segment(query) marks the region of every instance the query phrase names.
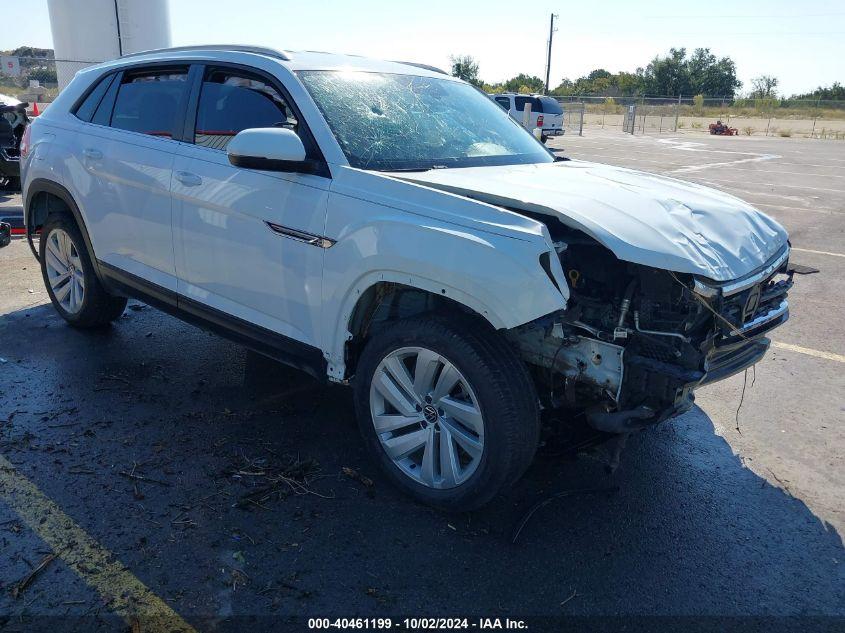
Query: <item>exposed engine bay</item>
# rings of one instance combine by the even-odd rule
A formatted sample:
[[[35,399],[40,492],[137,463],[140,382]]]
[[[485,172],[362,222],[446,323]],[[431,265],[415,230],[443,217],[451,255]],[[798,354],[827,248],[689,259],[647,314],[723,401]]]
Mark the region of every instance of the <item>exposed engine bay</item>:
[[[509,335],[532,370],[544,406],[584,411],[589,425],[600,432],[624,434],[649,426],[688,410],[693,405],[695,388],[743,371],[760,360],[770,345],[764,334],[788,319],[787,293],[793,282],[788,266],[788,245],[761,269],[740,280],[719,283],[619,260],[612,252],[587,235],[550,218],[530,214],[548,226],[571,292],[567,308],[509,331]]]

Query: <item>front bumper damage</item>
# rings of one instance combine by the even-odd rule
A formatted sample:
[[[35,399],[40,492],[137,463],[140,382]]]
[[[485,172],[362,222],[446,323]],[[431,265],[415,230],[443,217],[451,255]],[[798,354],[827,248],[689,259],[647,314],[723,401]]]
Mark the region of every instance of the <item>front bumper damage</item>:
[[[651,269],[638,270],[613,309],[579,306],[576,292],[571,307],[510,331],[510,337],[533,372],[546,407],[583,410],[591,428],[606,433],[623,434],[646,428],[691,409],[695,389],[741,372],[762,360],[771,343],[765,335],[789,319],[787,294],[792,285],[792,274],[788,267],[788,246],[770,262],[745,278],[721,284]]]

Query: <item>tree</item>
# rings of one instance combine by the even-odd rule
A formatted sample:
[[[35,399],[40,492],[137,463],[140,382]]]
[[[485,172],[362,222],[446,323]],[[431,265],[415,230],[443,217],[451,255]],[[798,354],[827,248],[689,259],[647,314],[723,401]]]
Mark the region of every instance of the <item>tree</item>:
[[[845,100],[845,86],[838,82],[834,82],[830,87],[819,87],[812,92],[808,93],[792,95],[791,99],[800,100]]]
[[[750,95],[751,98],[758,99],[769,99],[777,96],[777,90],[778,80],[776,77],[767,75],[760,75],[752,80],[752,89]]]
[[[645,91],[649,94],[661,96],[672,96],[686,94],[703,94],[711,96],[725,96],[732,98],[742,85],[736,76],[736,64],[729,57],[717,58],[706,48],[696,49],[688,59],[686,48],[671,48],[667,57],[655,57],[642,73]]]
[[[450,56],[451,68],[451,72],[452,76],[457,77],[476,86],[481,86],[482,82],[479,78],[479,64],[471,55],[460,55],[456,56]]]
[[[586,78],[591,81],[594,81],[598,79],[608,79],[613,76],[610,72],[604,69],[597,69],[592,71],[588,74]]]
[[[689,77],[689,71],[686,59],[686,48],[671,48],[668,55],[664,57],[656,56],[646,67],[644,75],[645,89],[648,94],[663,96],[672,95],[687,94],[691,92]]]
[[[541,78],[520,73],[519,75],[504,82],[504,87],[507,92],[519,92],[523,86],[527,88],[530,93],[540,93],[544,90],[545,84]]]
[[[717,59],[708,48],[700,48],[695,50],[687,63],[687,67],[689,78],[690,88],[693,93],[714,96],[733,96],[742,84],[737,78],[735,62],[727,57]]]

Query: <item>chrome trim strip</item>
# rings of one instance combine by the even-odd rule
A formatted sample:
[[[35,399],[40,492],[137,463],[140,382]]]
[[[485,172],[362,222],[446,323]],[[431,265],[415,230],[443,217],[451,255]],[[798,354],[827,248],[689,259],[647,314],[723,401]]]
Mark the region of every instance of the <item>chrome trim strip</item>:
[[[722,285],[709,283],[706,281],[694,280],[694,288],[695,292],[704,297],[711,298],[716,295],[716,290],[721,289],[722,296],[730,296],[746,289],[760,282],[770,276],[781,267],[788,258],[790,253],[790,248],[786,245],[781,254],[777,256],[761,269],[743,278],[725,283]]]
[[[741,328],[732,330],[731,335],[739,334],[741,335],[758,327],[781,317],[784,313],[788,312],[788,301],[784,299],[778,306],[767,313],[756,318],[748,322],[743,324]]]
[[[325,249],[329,248],[335,244],[335,240],[323,236],[312,234],[287,227],[265,220],[265,223],[272,232],[279,235]]]

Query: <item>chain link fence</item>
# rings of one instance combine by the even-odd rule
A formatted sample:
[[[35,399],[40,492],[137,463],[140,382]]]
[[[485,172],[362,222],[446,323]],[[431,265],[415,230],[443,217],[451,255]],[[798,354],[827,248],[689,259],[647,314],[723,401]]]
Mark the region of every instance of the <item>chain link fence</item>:
[[[709,124],[721,121],[726,127],[734,128],[738,135],[795,137],[845,140],[845,101],[817,100],[704,98],[696,97],[629,97],[574,96],[570,97],[556,97],[566,111],[580,112],[581,121],[584,129],[606,128],[623,130],[635,134],[655,134],[686,132],[709,132]],[[631,105],[636,113],[631,121]],[[575,129],[571,125],[566,133]],[[626,128],[626,116],[629,124]]]

